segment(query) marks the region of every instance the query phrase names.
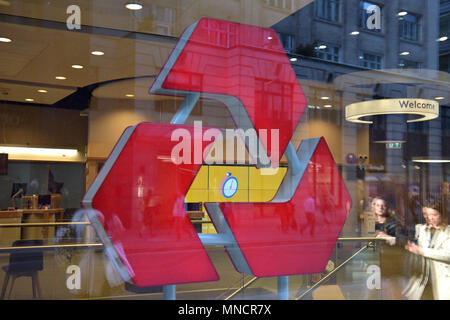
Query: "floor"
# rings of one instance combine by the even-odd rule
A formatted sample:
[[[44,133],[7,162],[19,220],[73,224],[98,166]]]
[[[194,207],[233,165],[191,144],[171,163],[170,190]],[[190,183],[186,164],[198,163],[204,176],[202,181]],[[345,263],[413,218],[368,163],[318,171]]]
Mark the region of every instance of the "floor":
[[[44,255],[44,270],[39,272],[40,285],[43,299],[51,300],[64,299],[108,299],[159,300],[164,299],[161,287],[149,288],[145,290],[134,290],[123,283],[109,266],[101,249],[79,249],[75,251],[67,250],[46,251]],[[305,300],[318,299],[338,300],[345,299],[383,299],[382,290],[372,289],[367,289],[367,265],[373,262],[376,253],[367,252],[351,261],[319,288],[304,296]],[[220,281],[177,285],[176,290],[176,298],[190,300],[224,300],[254,277],[238,273],[234,268],[223,247],[209,247],[208,253],[220,276]],[[256,300],[277,299],[277,277],[270,278],[260,278],[247,288],[235,295],[230,299],[249,299]],[[313,283],[311,275],[299,275],[289,277],[289,295],[292,300],[310,288]],[[17,278],[9,299],[33,299],[31,283],[31,278],[27,277]],[[357,250],[353,245],[339,248],[339,257],[334,253],[336,266]],[[80,288],[74,288],[75,282],[69,267],[74,265],[80,267]],[[0,254],[0,267],[8,264],[8,254]],[[0,274],[0,284],[3,285],[5,274],[1,269]],[[390,297],[396,299],[402,297]],[[392,291],[387,289],[383,291]]]

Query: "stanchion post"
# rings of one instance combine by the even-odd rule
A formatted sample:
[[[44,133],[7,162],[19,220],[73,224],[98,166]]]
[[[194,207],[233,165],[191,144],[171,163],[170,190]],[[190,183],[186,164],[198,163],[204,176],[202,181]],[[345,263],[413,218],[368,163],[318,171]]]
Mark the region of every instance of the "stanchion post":
[[[289,276],[280,276],[277,278],[278,282],[278,296],[279,300],[289,300]]]

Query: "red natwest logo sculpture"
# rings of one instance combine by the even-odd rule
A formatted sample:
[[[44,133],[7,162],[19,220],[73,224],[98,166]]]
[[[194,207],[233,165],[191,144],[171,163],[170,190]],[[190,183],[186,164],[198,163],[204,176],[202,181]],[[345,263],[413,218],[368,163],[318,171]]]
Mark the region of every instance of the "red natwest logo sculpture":
[[[218,100],[224,104],[239,129],[267,129],[268,137],[259,141],[266,154],[258,158],[263,163],[277,165],[283,153],[289,159],[289,169],[273,201],[263,203],[206,203],[206,208],[219,233],[227,239],[225,247],[238,271],[261,277],[323,272],[353,203],[324,138],[304,140],[298,150],[294,151],[290,140],[306,107],[306,99],[276,33],[270,29],[205,18],[186,29],[150,90],[152,94],[185,96],[186,100],[202,98]],[[184,208],[184,198],[200,167],[192,154],[190,163],[175,164],[171,159],[171,151],[178,141],[171,141],[171,133],[176,129],[183,128],[191,133],[190,144],[200,146],[203,153],[207,147],[202,138],[205,128],[196,133],[193,127],[181,125],[189,113],[189,107],[184,119],[173,120],[171,124],[143,123],[126,129],[102,169],[82,201],[91,222],[105,246],[106,253],[123,279],[139,286],[151,286],[217,280],[218,275]],[[271,134],[275,129],[279,135],[279,154],[266,152],[272,149]]]

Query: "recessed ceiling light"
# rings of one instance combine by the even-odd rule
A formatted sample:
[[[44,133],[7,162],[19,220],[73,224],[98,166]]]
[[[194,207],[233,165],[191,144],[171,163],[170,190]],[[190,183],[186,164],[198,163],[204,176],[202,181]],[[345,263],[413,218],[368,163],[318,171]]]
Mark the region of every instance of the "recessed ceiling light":
[[[104,52],[100,51],[92,51],[91,54],[94,55],[99,56],[104,55]]]
[[[446,98],[442,96],[437,96],[439,97],[435,97],[435,100],[443,100]]]
[[[46,93],[49,91],[42,89],[40,89],[36,91],[38,91],[38,92],[42,93]]]
[[[317,48],[321,49],[325,49],[328,47],[325,45],[321,45]]]
[[[290,61],[294,62],[298,60],[297,58],[293,57],[289,59],[291,60]]]
[[[400,55],[405,56],[410,54],[410,52],[406,51],[402,52],[401,51]]]
[[[319,99],[324,100],[328,100],[331,98],[327,96],[323,96]]]
[[[351,35],[358,35],[361,33],[358,31],[354,31],[349,34]]]
[[[439,37],[441,38],[437,39],[437,41],[442,42],[449,40],[448,39],[448,37],[446,36],[442,36],[444,37]]]
[[[55,79],[61,80],[65,80],[67,78],[63,76],[56,76]]]
[[[35,100],[31,98],[27,98],[26,97],[25,101],[31,102]]]
[[[0,42],[8,43],[13,41],[9,38],[4,37],[0,37]]]
[[[130,10],[138,10],[142,9],[143,6],[141,4],[135,3],[129,3],[125,5],[126,8]]]
[[[72,65],[72,68],[77,69],[83,69],[83,66],[81,65]]]
[[[129,97],[134,97],[134,94],[127,94],[124,96]]]
[[[325,105],[322,107],[327,108],[332,108],[332,105],[327,104],[329,105]]]
[[[406,11],[402,11],[397,14],[399,16],[405,16],[409,13]]]

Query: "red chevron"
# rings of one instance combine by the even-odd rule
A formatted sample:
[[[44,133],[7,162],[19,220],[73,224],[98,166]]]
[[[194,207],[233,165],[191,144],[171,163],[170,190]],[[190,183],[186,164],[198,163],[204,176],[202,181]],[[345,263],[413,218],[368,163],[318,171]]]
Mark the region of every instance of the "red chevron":
[[[178,128],[183,128],[191,132],[191,144],[203,137],[195,137],[193,127],[176,125],[149,123],[142,123],[137,125],[130,137],[120,142],[125,144],[119,156],[114,161],[111,169],[93,198],[92,207],[99,211],[103,226],[110,240],[135,284],[139,286],[151,286],[189,282],[218,280],[218,276],[184,208],[184,198],[201,165],[187,164],[176,165],[170,160],[172,148],[179,142],[171,142],[171,133]],[[200,142],[204,151],[206,146]]]
[[[198,92],[204,94],[230,96],[239,99],[245,109],[239,111],[243,114],[247,113],[255,130],[268,129],[269,133],[267,141],[266,150],[272,150],[270,135],[271,129],[279,130],[279,159],[282,156],[297,126],[306,106],[306,99],[282,45],[276,32],[271,29],[206,18],[199,21],[176,61],[170,70],[161,87],[167,89],[183,92]],[[238,127],[242,128],[239,117],[232,114],[233,119]]]
[[[322,137],[310,160],[306,170],[291,200],[284,203],[221,203],[220,207],[252,273],[259,277],[318,273],[323,272],[329,259],[346,219],[348,213],[352,205],[352,201],[326,142]]]

